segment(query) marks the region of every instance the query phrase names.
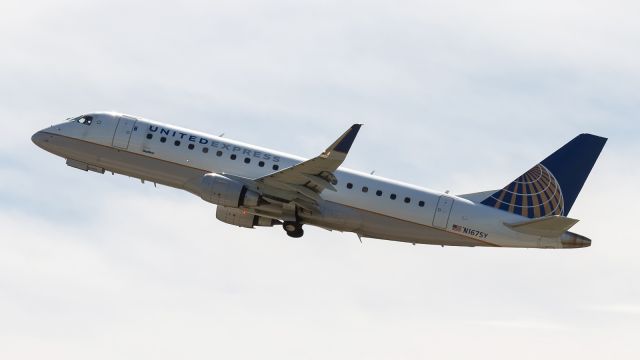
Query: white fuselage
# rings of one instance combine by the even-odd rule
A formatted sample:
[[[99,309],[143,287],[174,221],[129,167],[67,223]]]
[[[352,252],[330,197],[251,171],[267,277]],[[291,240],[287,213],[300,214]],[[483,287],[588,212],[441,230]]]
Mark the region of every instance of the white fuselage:
[[[34,142],[49,151],[67,159],[70,165],[100,172],[111,171],[187,190],[192,182],[208,173],[227,174],[243,178],[255,179],[295,165],[306,159],[300,157],[269,149],[145,119],[110,113],[93,114],[93,123],[89,125],[71,122],[55,125],[34,135]],[[561,238],[548,238],[520,233],[513,230],[503,224],[527,220],[521,216],[473,202],[467,199],[388,179],[339,167],[335,174],[337,180],[336,191],[324,190],[320,195],[324,202],[320,208],[329,210],[326,215],[298,213],[302,222],[334,230],[349,231],[368,237],[409,242],[445,245],[545,248],[562,248]],[[266,214],[259,209],[246,209],[262,216]]]

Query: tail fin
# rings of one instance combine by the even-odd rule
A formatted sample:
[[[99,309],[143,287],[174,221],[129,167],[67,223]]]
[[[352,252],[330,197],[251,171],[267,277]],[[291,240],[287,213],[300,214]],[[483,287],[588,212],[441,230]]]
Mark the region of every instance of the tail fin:
[[[527,217],[534,218],[554,215],[567,216],[576,199],[607,140],[608,139],[589,134],[581,134],[502,189],[483,200],[482,204]]]

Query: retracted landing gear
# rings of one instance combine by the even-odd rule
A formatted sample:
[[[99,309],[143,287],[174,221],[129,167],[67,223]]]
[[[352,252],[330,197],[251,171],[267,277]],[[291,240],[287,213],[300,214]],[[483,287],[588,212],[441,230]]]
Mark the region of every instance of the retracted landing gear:
[[[289,236],[293,238],[299,238],[303,236],[304,232],[302,228],[302,224],[295,222],[288,221],[283,223],[283,227],[287,234]]]

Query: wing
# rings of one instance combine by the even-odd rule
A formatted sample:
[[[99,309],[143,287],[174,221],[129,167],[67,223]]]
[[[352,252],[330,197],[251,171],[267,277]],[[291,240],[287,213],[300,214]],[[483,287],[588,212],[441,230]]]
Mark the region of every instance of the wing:
[[[293,166],[254,180],[271,186],[286,190],[291,190],[296,191],[304,195],[314,198],[325,189],[336,191],[332,184],[336,180],[333,174],[346,158],[347,154],[351,147],[362,124],[355,124],[322,153],[316,157]]]
[[[318,156],[290,167],[257,179],[244,179],[233,177],[261,193],[264,199],[274,205],[281,206],[291,203],[312,211],[319,211],[317,204],[323,199],[319,194],[326,189],[332,191],[336,191],[333,185],[336,181],[335,172],[345,159],[362,125],[356,123]]]

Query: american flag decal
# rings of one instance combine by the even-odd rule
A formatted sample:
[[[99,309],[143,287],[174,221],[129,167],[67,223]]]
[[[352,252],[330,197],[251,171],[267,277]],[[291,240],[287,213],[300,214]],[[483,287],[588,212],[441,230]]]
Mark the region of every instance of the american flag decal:
[[[462,232],[463,230],[462,226],[461,226],[454,224],[452,226],[452,230],[458,232]]]

